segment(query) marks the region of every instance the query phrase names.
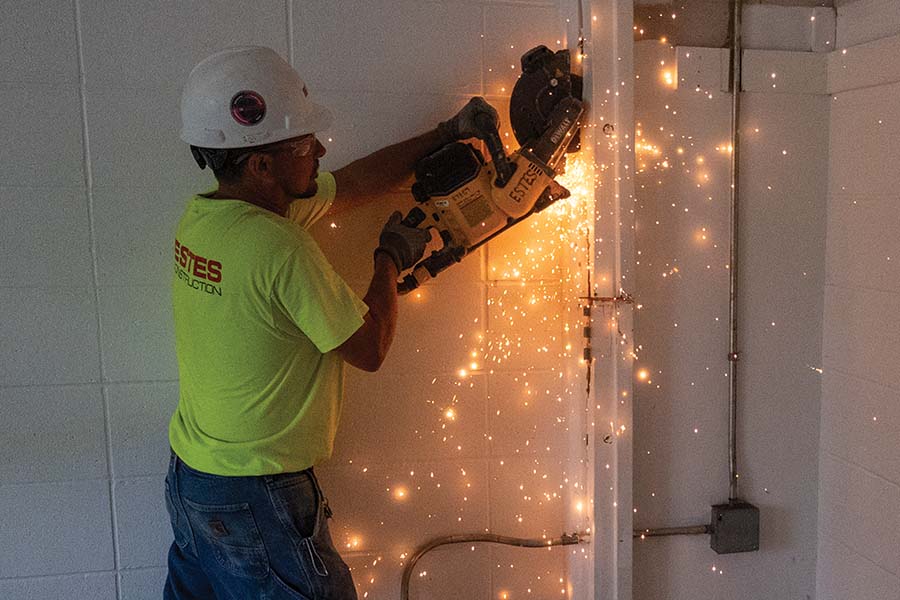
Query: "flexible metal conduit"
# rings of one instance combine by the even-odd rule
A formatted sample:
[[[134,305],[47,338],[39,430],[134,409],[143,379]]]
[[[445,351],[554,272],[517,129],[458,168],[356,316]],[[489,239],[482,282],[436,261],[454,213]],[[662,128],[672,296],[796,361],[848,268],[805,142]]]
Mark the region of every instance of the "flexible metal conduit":
[[[729,86],[732,93],[731,138],[732,152],[731,156],[730,225],[730,243],[729,266],[730,275],[729,292],[729,351],[728,355],[729,367],[729,449],[728,453],[729,471],[729,502],[738,499],[737,440],[737,364],[739,357],[737,345],[738,227],[738,211],[740,195],[739,179],[740,169],[740,133],[742,58],[742,18],[743,0],[731,0],[732,15],[731,20],[731,66]],[[711,533],[711,525],[698,525],[696,526],[634,530],[633,535],[637,538],[655,537],[677,535],[695,535]]]
[[[548,539],[534,539],[520,538],[490,534],[472,534],[447,536],[433,539],[417,549],[405,567],[402,575],[401,590],[401,600],[409,600],[409,588],[411,576],[417,562],[428,552],[440,546],[454,544],[480,542],[488,542],[530,548],[572,545],[585,541],[586,534],[579,533],[563,534],[560,538]]]

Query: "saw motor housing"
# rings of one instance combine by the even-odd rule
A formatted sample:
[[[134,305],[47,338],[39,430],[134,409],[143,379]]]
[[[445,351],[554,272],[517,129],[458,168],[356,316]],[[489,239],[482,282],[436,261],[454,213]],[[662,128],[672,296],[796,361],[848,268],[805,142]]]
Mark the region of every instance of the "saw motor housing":
[[[456,142],[447,145],[421,160],[417,166],[413,194],[419,205],[411,210],[403,220],[404,224],[424,229],[433,228],[439,233],[444,246],[418,263],[397,287],[401,293],[407,293],[433,277],[497,235],[568,194],[567,190],[554,182],[566,152],[576,137],[584,109],[583,102],[572,95],[572,80],[567,49],[555,53],[541,45],[523,56],[523,73],[511,98],[514,133],[530,136],[520,141],[521,147],[507,157],[496,126],[489,117],[476,123],[480,130],[480,135],[491,155],[492,161],[486,161],[481,151],[471,144]]]

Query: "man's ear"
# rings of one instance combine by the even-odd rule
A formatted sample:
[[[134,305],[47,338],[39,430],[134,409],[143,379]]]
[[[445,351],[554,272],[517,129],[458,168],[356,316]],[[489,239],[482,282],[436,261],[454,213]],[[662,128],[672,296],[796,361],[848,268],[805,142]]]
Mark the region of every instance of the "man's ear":
[[[272,166],[271,157],[265,153],[253,153],[248,158],[246,169],[255,177],[267,178],[271,174]]]

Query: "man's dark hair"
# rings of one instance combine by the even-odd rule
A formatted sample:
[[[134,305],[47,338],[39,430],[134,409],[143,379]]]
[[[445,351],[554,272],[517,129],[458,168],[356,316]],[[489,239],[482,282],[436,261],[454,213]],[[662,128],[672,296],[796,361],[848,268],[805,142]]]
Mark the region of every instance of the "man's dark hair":
[[[214,149],[191,146],[192,155],[201,169],[209,166],[219,182],[232,183],[238,180],[243,174],[246,163],[246,159],[249,153],[248,149],[243,148],[229,149]]]

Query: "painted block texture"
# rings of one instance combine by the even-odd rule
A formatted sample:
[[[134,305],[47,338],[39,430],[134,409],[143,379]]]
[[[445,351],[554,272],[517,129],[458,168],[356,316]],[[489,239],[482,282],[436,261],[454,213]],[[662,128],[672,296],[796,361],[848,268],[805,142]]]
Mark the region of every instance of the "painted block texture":
[[[137,478],[118,481],[115,488],[115,496],[117,519],[119,530],[119,567],[127,569],[165,566],[167,553],[172,541],[172,531],[163,499],[164,490],[163,475],[151,478]]]
[[[662,598],[669,599],[693,597],[686,590],[703,589],[699,597],[726,600],[738,598],[815,598],[814,581],[810,581],[809,574],[815,572],[815,556],[800,559],[793,553],[771,548],[765,550],[766,541],[761,537],[761,551],[769,555],[764,559],[757,553],[718,555],[710,549],[708,536],[688,536],[659,539],[649,539],[635,542],[636,551],[646,556],[641,561],[643,569],[639,586],[635,586],[635,598],[648,599]],[[765,512],[760,515],[764,522]]]
[[[828,64],[826,55],[806,52],[795,52],[760,50],[747,50],[743,52],[742,73],[742,87],[743,91],[769,93],[823,95],[827,87]]]
[[[900,303],[896,233],[896,190],[900,182],[893,166],[897,159],[898,110],[895,60],[900,19],[896,3],[865,0],[838,7],[838,51],[829,60],[829,78],[835,92],[831,113],[827,262],[823,356],[824,378],[821,419],[817,589],[819,598],[898,598],[900,562],[900,474],[896,462],[900,449],[896,347],[900,334],[893,311]]]
[[[200,172],[192,158],[188,147],[179,139],[181,89],[173,85],[153,88],[101,87],[97,90],[87,88],[87,123],[91,138],[91,166],[94,185],[99,193],[94,195],[100,240],[116,233],[119,222],[111,222],[112,231],[106,231],[108,215],[125,209],[106,207],[111,200],[130,208],[129,220],[141,218],[152,223],[168,208],[182,206],[186,194],[205,192],[215,187],[209,169]],[[183,81],[187,75],[182,75],[176,81]],[[123,136],[121,131],[129,131],[129,136]]]
[[[175,225],[187,201],[187,196],[172,195],[152,188],[130,189],[103,188],[95,191],[94,198],[97,247],[98,280],[102,286],[122,287],[133,286],[168,286],[172,278],[172,256]]]
[[[417,564],[411,576],[409,598],[478,598],[486,595],[483,583],[491,578],[491,555],[488,546],[483,544],[458,544],[439,548],[425,555]],[[353,576],[359,598],[398,598],[404,565],[392,557],[370,554],[357,554],[345,558]]]
[[[840,48],[828,56],[828,81],[830,93],[834,94],[863,87],[893,83],[900,80],[900,67],[894,59],[900,49],[900,34],[855,46]]]
[[[3,75],[3,80],[24,83],[68,83],[73,84],[78,82],[78,69],[75,21],[75,13],[71,5],[50,0],[38,0],[31,2],[12,2],[4,4],[4,17],[0,25],[0,71]]]
[[[402,460],[406,457],[452,460],[485,456],[488,442],[485,433],[485,422],[487,377],[479,374],[461,380],[452,373],[398,370],[392,378],[376,377],[366,373],[351,373],[347,380],[345,409],[332,460],[358,463],[377,455],[389,460]]]
[[[574,591],[569,580],[567,562],[573,552],[569,547],[539,548],[522,548],[506,546],[492,546],[492,578],[494,582],[491,598],[530,598],[565,598],[570,596]]]
[[[899,390],[862,377],[842,372],[840,362],[826,359],[822,398],[821,433],[822,445],[835,456],[850,463],[864,466],[873,474],[895,483],[900,482],[900,464],[897,460],[897,440],[900,435],[900,404],[897,400]],[[829,337],[839,334],[829,332]]]
[[[869,473],[863,468],[823,452],[820,462],[822,492],[820,496],[820,532],[825,540],[839,540],[848,547],[895,576],[900,572],[900,555],[895,551],[900,545],[900,518],[894,509],[900,501],[900,486]]]
[[[161,597],[167,574],[167,568],[151,568],[147,569],[130,569],[122,571],[120,583],[120,600],[157,600]]]
[[[0,597],[16,600],[70,600],[74,598],[90,598],[96,600],[117,600],[116,591],[115,572],[91,573],[19,579],[0,579]]]
[[[409,553],[423,542],[439,536],[484,531],[488,526],[488,498],[487,465],[485,461],[462,460],[435,462],[377,462],[377,457],[370,457],[370,461],[358,462],[345,466],[326,466],[321,469],[321,483],[334,513],[334,519],[329,525],[336,547],[344,553],[380,551],[395,559]]]
[[[482,9],[465,10],[451,4],[418,2],[414,0],[392,0],[367,4],[364,9],[356,2],[348,0],[294,1],[295,67],[319,87],[332,90],[393,93],[407,89],[433,94],[475,94],[481,91],[480,67],[482,63],[481,51]]]
[[[799,52],[828,52],[834,49],[835,41],[835,12],[829,8],[809,7],[767,6],[750,4],[744,9],[742,19],[742,43],[745,48],[768,50],[781,50]]]
[[[3,458],[0,468],[0,480],[3,484],[101,479],[107,474],[106,448],[104,444],[104,410],[100,387],[95,385],[77,386],[29,387],[0,388],[0,405],[6,430],[0,438],[0,454]]]
[[[43,286],[88,287],[92,282],[92,267],[90,233],[86,196],[83,190],[76,188],[68,189],[17,187],[0,187],[0,201],[3,207],[3,218],[0,224],[3,251],[0,255],[0,287],[39,287]]]
[[[110,88],[133,87],[154,89],[173,87],[179,89],[193,66],[210,54],[225,47],[247,45],[266,45],[286,57],[287,43],[284,3],[280,0],[259,0],[251,11],[241,2],[208,0],[186,3],[169,0],[153,3],[142,0],[128,0],[111,4],[102,0],[85,0],[80,2],[86,78],[92,90],[98,91]]]
[[[483,71],[484,93],[488,95],[508,97],[521,71],[520,58],[522,54],[533,47],[541,44],[553,49],[559,49],[561,30],[551,25],[557,20],[556,8],[548,6],[532,6],[524,5],[511,8],[507,5],[490,5],[485,8],[484,19],[484,58]]]
[[[104,287],[100,292],[101,315],[104,325],[101,341],[104,355],[106,377],[113,382],[177,380],[177,366],[174,354],[174,329],[169,287],[136,287]]]
[[[113,570],[113,550],[108,483],[102,480],[85,480],[72,482],[11,485],[0,485],[0,506],[5,507],[0,517],[0,532],[8,548],[0,557],[0,579],[5,578]]]
[[[840,2],[837,8],[837,48],[845,48],[892,36],[900,33],[900,6],[892,0],[857,0],[852,2]]]
[[[48,287],[44,288],[0,288],[0,305],[4,318],[0,323],[0,336],[5,342],[0,349],[0,379],[7,385],[39,385],[95,382],[99,380],[98,338],[95,297],[93,291],[87,288]]]
[[[7,82],[4,78],[0,84],[0,95],[22,99],[17,104],[17,110],[0,112],[0,126],[7,140],[16,140],[15,144],[7,143],[0,147],[0,186],[30,187],[79,188],[84,185],[83,141],[81,123],[80,99],[77,87],[56,82],[52,84],[16,84]]]
[[[707,460],[714,460],[714,448],[726,435],[727,405],[720,400],[728,390],[719,348],[727,348],[727,180],[727,136],[730,100],[722,92],[721,52],[691,48],[679,53],[656,42],[636,44],[635,129],[639,147],[635,157],[635,192],[636,296],[641,307],[634,315],[638,381],[634,391],[634,520],[637,528],[702,522],[711,500],[727,483],[727,472],[716,471]],[[640,599],[645,584],[642,546],[635,546],[635,590]],[[678,60],[678,89],[667,83],[664,74],[673,70]]]
[[[821,365],[821,322],[824,279],[828,99],[808,93],[743,93],[739,281],[739,411],[738,448],[741,497],[761,508],[760,552],[719,557],[709,547],[709,536],[634,541],[634,598],[639,599],[812,597],[815,586],[815,541],[820,375],[811,368]],[[678,89],[667,82],[664,73],[675,62],[676,51],[654,41],[636,44],[636,120],[635,235],[637,255],[636,377],[634,392],[634,520],[636,529],[707,524],[711,505],[725,502],[728,494],[728,364],[730,144],[731,96],[722,92],[721,65],[713,56],[678,54]]]
[[[855,600],[897,600],[900,596],[900,579],[869,561],[838,541],[827,540],[820,542],[817,567],[818,574],[817,578],[818,600],[835,600],[851,598]]]
[[[113,471],[117,478],[138,477],[152,475],[164,476],[168,467],[170,452],[168,446],[168,428],[169,418],[176,408],[178,400],[178,385],[174,382],[159,383],[143,383],[112,385],[107,387],[107,404],[109,408],[109,430]]]

